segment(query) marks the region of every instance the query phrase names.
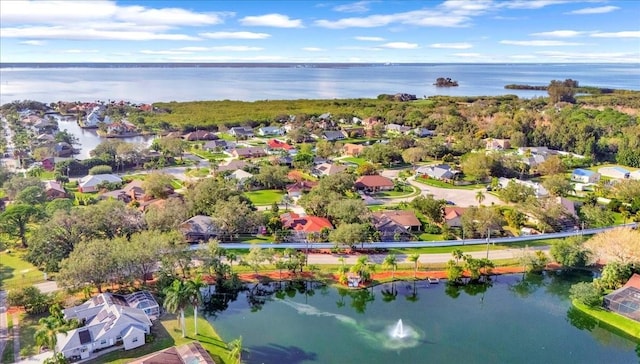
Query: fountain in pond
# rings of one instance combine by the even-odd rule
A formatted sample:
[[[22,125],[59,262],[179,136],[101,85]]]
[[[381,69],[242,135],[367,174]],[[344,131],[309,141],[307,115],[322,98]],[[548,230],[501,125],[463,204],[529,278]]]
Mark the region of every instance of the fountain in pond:
[[[397,339],[401,339],[407,336],[404,329],[402,319],[399,319],[395,327],[392,331],[391,333],[391,337]]]

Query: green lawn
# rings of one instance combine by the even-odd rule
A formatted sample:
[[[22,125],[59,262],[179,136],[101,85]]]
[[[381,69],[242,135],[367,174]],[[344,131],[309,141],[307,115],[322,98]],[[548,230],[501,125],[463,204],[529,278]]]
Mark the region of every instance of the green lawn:
[[[135,359],[153,352],[173,346],[177,346],[194,341],[200,342],[205,349],[209,352],[216,363],[228,363],[228,351],[225,343],[221,339],[209,322],[199,314],[198,319],[198,335],[194,335],[194,319],[191,309],[185,313],[186,319],[186,337],[182,339],[180,326],[175,315],[166,315],[160,320],[155,322],[152,328],[152,333],[154,336],[154,341],[139,348],[127,351],[118,351],[106,354],[92,361],[92,363],[108,363],[123,364]]]
[[[14,250],[9,253],[7,251],[0,253],[0,263],[1,267],[0,272],[0,281],[4,289],[20,288],[38,283],[44,282],[44,277],[43,272],[39,271],[38,268],[22,259],[23,253]]]
[[[190,152],[195,155],[201,158],[209,160],[214,159],[223,159],[228,157],[229,156],[223,153],[212,152],[200,149],[191,149]]]
[[[207,168],[197,168],[187,171],[185,174],[190,177],[201,178],[207,177],[209,175],[211,171]]]
[[[260,190],[254,191],[245,192],[245,196],[251,200],[254,205],[261,206],[270,205],[274,203],[274,202],[279,203],[284,195],[284,193],[280,190]]]
[[[402,191],[394,191],[396,190],[389,191],[385,191],[377,193],[376,196],[380,197],[399,198],[407,197],[411,197],[419,195],[421,191],[412,186],[405,186],[404,190]]]
[[[219,138],[223,140],[230,141],[236,141],[236,138],[233,136],[227,133],[222,133],[222,132],[218,134]]]
[[[574,307],[598,320],[601,326],[607,326],[626,335],[635,338],[640,344],[640,325],[635,321],[618,314],[606,310],[602,308],[591,308],[573,299],[572,303]]]
[[[340,159],[340,161],[356,164],[359,166],[367,162],[367,160],[363,158],[353,157],[348,157]]]
[[[9,364],[14,362],[14,353],[13,346],[14,342],[13,339],[7,339],[5,348],[2,354],[1,363],[5,364],[5,363]],[[13,322],[12,315],[7,315],[7,333],[9,338],[11,338],[13,327]]]
[[[48,316],[48,314],[34,315],[28,315],[24,313],[20,315],[20,343],[21,353],[27,353],[28,356],[36,354],[38,349],[35,342],[35,333],[38,329],[39,324],[38,323],[39,319],[43,318]]]

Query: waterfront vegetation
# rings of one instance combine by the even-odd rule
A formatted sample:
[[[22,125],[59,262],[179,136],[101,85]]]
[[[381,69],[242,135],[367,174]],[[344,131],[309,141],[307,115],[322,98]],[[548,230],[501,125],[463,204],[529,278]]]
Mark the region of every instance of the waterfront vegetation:
[[[574,299],[572,303],[576,308],[588,315],[598,320],[599,324],[608,327],[608,329],[620,332],[625,335],[632,337],[640,343],[640,325],[638,322],[618,314],[599,307],[590,307]]]

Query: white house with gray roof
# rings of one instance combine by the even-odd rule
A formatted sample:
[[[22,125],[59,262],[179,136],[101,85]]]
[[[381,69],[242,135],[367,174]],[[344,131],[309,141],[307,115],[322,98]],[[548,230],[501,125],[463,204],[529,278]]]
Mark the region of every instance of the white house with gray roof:
[[[87,359],[95,352],[112,346],[121,345],[126,350],[134,349],[145,344],[145,335],[149,334],[152,322],[159,314],[159,306],[151,294],[145,291],[141,291],[126,296],[107,293],[103,293],[94,297],[83,304],[64,310],[65,319],[78,319],[85,326],[69,331],[65,334],[57,334],[57,340],[56,349],[69,359]]]

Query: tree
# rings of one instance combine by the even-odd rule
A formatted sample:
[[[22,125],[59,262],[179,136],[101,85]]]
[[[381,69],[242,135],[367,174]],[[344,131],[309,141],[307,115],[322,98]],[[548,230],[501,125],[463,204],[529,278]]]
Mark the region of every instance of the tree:
[[[584,267],[587,263],[589,257],[589,253],[583,245],[582,239],[578,238],[567,238],[556,242],[551,246],[550,253],[555,261],[567,267]]]
[[[392,278],[391,276],[392,281],[394,280],[395,270],[396,272],[397,266],[397,258],[395,254],[389,254],[384,258],[383,265],[392,269]]]
[[[425,159],[427,156],[425,149],[421,147],[414,147],[404,150],[402,153],[402,158],[404,162],[410,164],[414,167],[419,162]]]
[[[40,210],[32,205],[22,204],[15,204],[7,207],[5,211],[0,214],[0,230],[12,236],[17,236],[20,240],[23,248],[28,248],[27,234],[30,230],[28,224],[30,222],[38,219],[42,214]]]
[[[202,280],[201,276],[199,276],[194,279],[188,280],[186,283],[186,287],[188,299],[193,307],[194,309],[194,334],[198,335],[197,325],[198,315],[198,308],[202,303],[203,299],[200,291],[208,285]]]
[[[369,261],[369,256],[363,255],[358,257],[357,262],[349,269],[353,273],[357,273],[363,281],[368,281],[371,277],[371,273],[375,272],[375,264]]]
[[[156,204],[149,206],[144,214],[144,219],[147,225],[150,230],[156,230],[164,232],[170,231],[175,229],[189,217],[189,211],[187,206],[181,198],[173,197],[169,197],[165,203],[160,205]]]
[[[46,202],[47,197],[44,188],[37,186],[29,186],[24,189],[18,193],[14,202],[33,206],[36,205],[40,205]]]
[[[367,230],[365,225],[356,223],[348,223],[339,225],[336,229],[332,230],[329,235],[329,239],[337,245],[341,244],[349,247],[353,247],[360,242],[363,246],[366,240],[367,236]]]
[[[14,175],[8,180],[4,183],[3,187],[5,191],[7,196],[10,200],[14,200],[19,193],[24,190],[31,186],[38,186],[44,190],[44,184],[39,178],[35,177],[23,177],[19,175]]]
[[[529,196],[534,196],[534,190],[530,187],[526,185],[511,180],[508,185],[499,191],[499,197],[504,201],[508,202],[517,203],[526,201]]]
[[[154,198],[158,198],[165,199],[172,190],[172,186],[173,178],[171,175],[161,172],[151,172],[145,176],[142,186],[145,192],[145,194]]]
[[[493,157],[484,153],[470,153],[462,160],[461,167],[464,173],[469,176],[474,177],[476,181],[483,181],[490,177],[495,161]]]
[[[624,264],[614,261],[606,264],[602,271],[601,277],[593,280],[594,284],[599,288],[605,290],[615,290],[624,286],[634,273],[633,264]]]
[[[41,318],[38,322],[39,323],[39,327],[35,333],[34,338],[37,344],[41,346],[45,346],[53,351],[55,357],[57,351],[56,345],[57,343],[57,334],[61,333],[66,335],[67,331],[65,327],[60,325],[60,321],[54,317],[50,316],[50,317]]]
[[[483,192],[481,191],[477,191],[479,192],[476,192],[475,198],[479,205],[485,200],[485,196]]]
[[[111,241],[104,239],[94,239],[77,244],[67,259],[62,260],[59,276],[59,280],[63,286],[77,288],[82,287],[87,283],[94,285],[98,290],[98,292],[102,292],[102,285],[106,283],[114,272],[114,268],[116,264],[113,250],[110,245]]]
[[[213,220],[220,236],[221,240],[227,238],[231,239],[238,234],[246,233],[244,234],[254,233],[262,221],[262,216],[259,212],[253,211],[251,206],[249,205],[238,196],[233,196],[227,201],[218,201],[214,207]]]
[[[545,176],[561,174],[565,172],[566,169],[562,160],[558,156],[554,155],[549,157],[543,162],[537,165],[536,169],[540,174]]]
[[[408,256],[408,260],[413,263],[414,263],[414,279],[416,279],[420,255],[418,254],[411,254]]]
[[[626,227],[610,230],[597,234],[587,241],[585,246],[594,253],[594,257],[606,257],[608,261],[620,263],[624,265],[629,264],[640,264],[640,230],[636,230]]]
[[[411,206],[417,210],[421,213],[432,223],[437,224],[443,221],[443,209],[446,204],[446,200],[437,200],[431,195],[425,196],[421,195],[414,198],[411,202]]]
[[[171,313],[180,313],[179,320],[181,325],[182,335],[183,339],[186,336],[185,331],[185,323],[184,310],[190,303],[190,295],[189,288],[181,279],[175,279],[171,285],[164,289],[165,299],[163,305],[166,310]]]
[[[581,282],[575,284],[571,286],[570,291],[570,295],[572,299],[577,301],[590,307],[600,307],[602,304],[602,293],[600,289],[596,287],[593,283],[589,282]]]
[[[260,167],[260,172],[254,176],[255,179],[259,184],[268,189],[281,189],[285,187],[289,183],[288,172],[288,168],[283,166],[278,166],[266,165]]]
[[[107,165],[98,165],[89,169],[89,174],[91,175],[110,174],[114,171],[113,170],[111,166]]]
[[[378,170],[374,164],[369,162],[365,162],[365,163],[360,164],[356,169],[355,173],[360,176],[370,175],[374,175],[378,173]]]
[[[363,201],[359,199],[343,199],[330,202],[327,208],[328,217],[335,223],[337,222],[341,223],[363,223],[368,219],[370,212]]]
[[[597,227],[601,227],[612,226],[615,222],[615,218],[613,214],[610,210],[603,208],[598,205],[584,205],[579,209],[579,214],[583,222],[587,224],[587,226],[596,228]]]
[[[265,252],[261,247],[255,246],[250,249],[248,254],[244,258],[240,263],[249,266],[253,270],[256,275],[261,267],[263,262],[266,260],[266,256]]]
[[[47,294],[43,294],[36,286],[28,286],[21,289],[13,289],[8,292],[7,299],[10,306],[23,307],[28,314],[40,314],[46,312],[49,307],[51,300]]]
[[[233,196],[239,196],[240,199],[250,204],[250,202],[242,193],[235,184],[223,179],[205,178],[198,181],[192,188],[188,189],[185,195],[185,199],[191,215],[202,215],[213,216],[216,203],[222,200],[228,200]]]
[[[564,197],[568,195],[573,189],[572,184],[561,174],[555,174],[547,177],[542,183],[543,187],[553,196],[559,197]]]
[[[457,264],[457,262],[453,260],[449,260],[447,263],[447,271],[446,269],[448,283],[453,284],[458,284],[463,275],[463,267]]]
[[[577,81],[568,79],[564,81],[552,80],[549,85],[547,89],[550,99],[551,103],[555,104],[559,102],[564,102],[575,103],[575,89],[578,85]]]

